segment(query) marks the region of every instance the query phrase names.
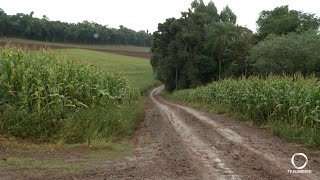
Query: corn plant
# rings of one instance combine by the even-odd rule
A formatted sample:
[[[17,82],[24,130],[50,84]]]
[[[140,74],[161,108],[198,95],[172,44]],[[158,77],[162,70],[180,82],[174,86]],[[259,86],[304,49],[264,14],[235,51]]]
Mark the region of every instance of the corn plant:
[[[140,98],[137,90],[131,87],[126,79],[119,74],[104,73],[96,68],[74,63],[66,60],[60,60],[52,53],[45,51],[25,51],[15,48],[5,47],[0,49],[0,133],[26,138],[32,138],[44,140],[51,140],[58,137],[64,137],[61,132],[69,132],[65,129],[67,124],[73,128],[70,122],[75,122],[73,118],[85,111],[90,114],[88,111],[103,107],[106,117],[96,116],[102,120],[93,121],[80,124],[83,128],[90,127],[94,121],[96,130],[89,131],[87,137],[92,137],[94,133],[98,133],[105,130],[98,128],[99,123],[105,119],[112,121],[119,121],[119,114],[116,114],[121,107],[136,101]],[[113,117],[108,119],[111,113]],[[115,128],[119,127],[118,124]]]
[[[209,104],[213,105],[220,105],[234,112],[240,113],[258,123],[265,123],[272,120],[283,121],[298,126],[302,126],[319,127],[320,123],[320,89],[318,79],[314,77],[305,78],[301,76],[297,75],[294,78],[290,77],[270,76],[266,79],[261,79],[256,77],[252,77],[248,79],[227,79],[219,82],[215,82],[207,86],[195,89],[176,91],[171,95],[176,99],[188,102]]]

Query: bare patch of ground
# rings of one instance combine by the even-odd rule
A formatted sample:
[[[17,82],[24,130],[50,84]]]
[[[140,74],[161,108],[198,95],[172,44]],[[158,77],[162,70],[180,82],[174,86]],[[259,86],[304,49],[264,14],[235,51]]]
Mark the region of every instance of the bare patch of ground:
[[[10,46],[13,46],[25,49],[32,50],[52,49],[57,49],[74,48],[72,47],[55,45],[35,44],[23,43],[9,42],[11,43],[5,42],[0,42],[0,47],[5,45],[10,44]],[[151,53],[147,52],[137,51],[129,51],[123,50],[107,49],[89,48],[82,48],[85,49],[111,53],[121,55],[129,56],[133,57],[137,57],[146,59],[150,59],[151,57]]]

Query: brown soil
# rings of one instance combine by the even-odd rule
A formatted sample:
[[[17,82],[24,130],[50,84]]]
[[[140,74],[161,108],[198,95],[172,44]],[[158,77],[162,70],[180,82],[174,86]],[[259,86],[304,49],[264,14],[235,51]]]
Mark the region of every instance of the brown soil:
[[[158,88],[153,91],[154,102],[159,106],[162,111],[166,112],[168,119],[178,126],[177,130],[180,134],[187,130],[190,134],[185,141],[189,146],[195,146],[193,155],[200,154],[206,156],[210,160],[206,161],[202,156],[197,156],[199,162],[206,164],[210,162],[211,168],[209,165],[204,172],[213,172],[209,179],[301,179],[320,179],[320,160],[319,152],[314,152],[287,142],[273,135],[266,130],[254,126],[250,126],[244,122],[235,120],[234,119],[211,113],[202,112],[192,108],[170,102],[157,95],[160,89]],[[289,174],[288,171],[295,169],[291,163],[291,159],[292,155],[299,152],[303,152],[308,156],[309,162],[305,169],[312,170],[312,174]],[[206,147],[209,151],[202,153]],[[296,162],[296,164],[303,164],[304,162]]]
[[[228,117],[212,113],[201,112],[201,111],[169,101],[159,95],[161,88],[156,88],[151,93],[145,113],[144,121],[141,122],[139,128],[132,136],[131,140],[135,146],[132,154],[123,159],[103,162],[99,162],[99,167],[93,170],[84,171],[79,174],[68,174],[50,173],[39,175],[29,174],[25,177],[39,179],[154,179],[270,179],[320,179],[320,154],[314,150],[309,150],[276,137],[266,130]],[[291,163],[291,158],[293,154],[298,152],[305,153],[309,160],[305,170],[312,170],[312,174],[291,174],[287,171],[295,169]],[[296,165],[302,165],[305,160],[297,158]],[[90,153],[90,150],[85,150],[84,153]],[[20,176],[7,176],[5,177],[22,177]]]
[[[147,59],[150,59],[151,57],[151,53],[147,52],[133,51],[118,50],[108,49],[99,49],[87,48],[90,50],[105,52],[116,54],[123,55],[127,56],[136,57]]]
[[[122,55],[134,57],[137,57],[146,59],[150,59],[151,57],[151,53],[147,52],[133,51],[120,50],[108,49],[104,49],[86,48],[82,48],[85,49],[97,51],[105,52]],[[10,42],[11,47],[12,46],[19,47],[24,49],[33,50],[52,49],[57,49],[74,48],[72,47],[61,46],[53,45],[35,44],[22,43],[18,43]],[[8,44],[7,42],[0,42],[0,47],[4,46]]]

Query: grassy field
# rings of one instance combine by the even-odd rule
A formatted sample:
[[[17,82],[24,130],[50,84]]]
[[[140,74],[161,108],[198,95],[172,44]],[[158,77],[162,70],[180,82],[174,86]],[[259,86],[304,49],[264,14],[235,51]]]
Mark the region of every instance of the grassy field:
[[[69,145],[49,144],[36,144],[25,142],[20,142],[16,140],[5,139],[5,140],[2,139],[1,148],[2,152],[0,162],[0,177],[6,179],[6,176],[12,177],[23,176],[23,179],[47,179],[42,177],[44,173],[46,178],[54,175],[56,177],[73,174],[80,174],[84,172],[93,171],[102,167],[106,166],[106,162],[119,161],[133,154],[132,145],[129,141],[125,140],[116,143],[112,142],[92,142],[92,148],[84,144]],[[10,179],[22,179],[20,178],[7,178]]]
[[[152,86],[156,83],[149,61],[145,59],[125,56],[108,53],[102,52],[98,52],[89,50],[77,49],[62,49],[58,50],[52,50],[57,53],[61,56],[66,56],[67,58],[76,62],[89,64],[93,65],[98,68],[105,72],[110,72],[119,73],[123,74],[126,78],[128,78],[132,85],[140,89],[140,91],[144,91]]]
[[[281,77],[271,76],[266,79],[261,79],[254,77],[247,79],[243,79],[239,80],[229,79],[213,83],[207,86],[201,87],[194,89],[175,91],[170,97],[187,103],[192,105],[221,113],[225,113],[248,120],[250,120],[257,124],[268,128],[276,134],[289,140],[315,147],[320,147],[320,90],[317,77],[304,78],[297,75],[294,79],[291,77]]]
[[[10,42],[17,43],[34,44],[49,45],[65,47],[79,48],[90,49],[102,49],[100,50],[106,49],[117,50],[132,51],[145,52],[149,52],[151,48],[147,47],[142,47],[127,45],[88,45],[76,44],[60,43],[46,42],[33,40],[14,38],[10,38],[0,37],[0,42]]]

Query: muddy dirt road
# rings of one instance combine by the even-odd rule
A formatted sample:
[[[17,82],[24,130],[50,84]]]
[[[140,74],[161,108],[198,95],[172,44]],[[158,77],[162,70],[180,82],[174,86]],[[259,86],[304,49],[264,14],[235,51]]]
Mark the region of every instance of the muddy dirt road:
[[[132,135],[131,140],[135,146],[132,154],[120,160],[98,161],[98,168],[75,174],[61,174],[57,173],[45,174],[20,174],[17,172],[13,175],[8,175],[6,179],[23,179],[27,177],[27,179],[184,179],[250,179],[254,180],[265,179],[312,179],[316,180],[320,179],[320,153],[313,150],[309,150],[276,137],[266,130],[249,124],[245,122],[212,113],[201,112],[201,111],[169,101],[159,95],[162,88],[156,88],[151,93],[145,113],[144,121],[141,122],[137,131]],[[288,170],[296,170],[291,162],[291,157],[296,153],[305,153],[308,157],[308,161],[304,170],[311,170],[311,174],[297,174],[289,173]],[[305,159],[298,155],[295,159],[295,164],[300,167],[305,163]]]
[[[77,178],[108,179],[222,179],[320,179],[320,157],[318,153],[287,142],[273,135],[269,132],[265,130],[234,119],[215,114],[202,112],[195,109],[170,102],[159,95],[161,88],[157,88],[151,91],[149,105],[145,115],[145,120],[141,125],[140,129],[136,132],[133,139],[137,145],[134,157],[127,158],[127,161],[102,170],[98,172],[95,171]],[[311,174],[296,174],[288,173],[288,170],[295,170],[291,162],[292,155],[300,152],[305,153],[308,157],[308,162],[304,170],[311,170]],[[298,166],[304,165],[305,159],[296,157],[294,163]]]

